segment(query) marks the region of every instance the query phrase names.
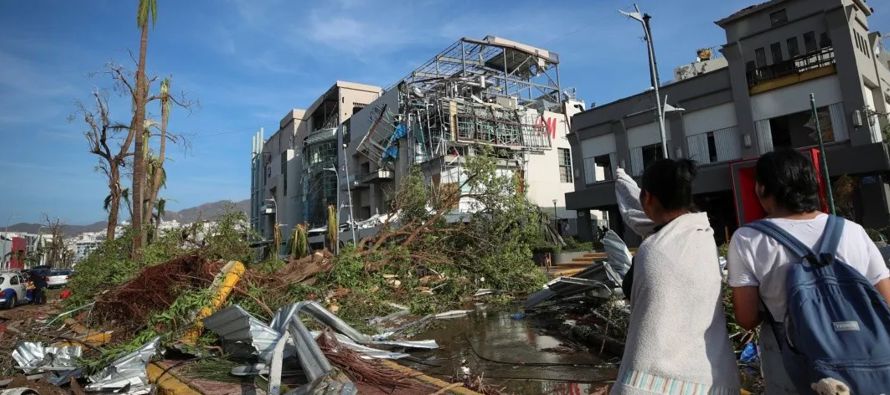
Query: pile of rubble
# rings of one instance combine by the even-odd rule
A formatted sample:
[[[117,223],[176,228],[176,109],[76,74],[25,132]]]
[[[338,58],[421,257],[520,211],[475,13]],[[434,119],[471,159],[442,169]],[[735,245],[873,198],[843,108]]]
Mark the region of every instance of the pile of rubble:
[[[360,332],[317,302],[301,301],[279,308],[266,323],[237,304],[224,305],[243,278],[253,275],[239,262],[224,264],[190,256],[177,259],[146,269],[134,279],[100,296],[95,303],[47,318],[43,327],[62,327],[52,336],[43,336],[55,342],[20,341],[11,354],[21,375],[0,382],[0,393],[95,393],[144,394],[153,393],[157,379],[150,374],[152,366],[170,376],[176,371],[173,366],[200,358],[224,358],[237,364],[228,374],[245,382],[257,383],[270,394],[287,393],[315,394],[328,393],[432,393],[442,388],[416,379],[416,372],[409,372],[381,361],[411,357],[406,351],[438,348],[434,340],[408,341],[400,337],[406,328],[441,316],[431,316],[402,326],[407,310],[402,306],[397,313],[378,318],[376,322],[400,323],[401,327],[385,333],[369,335]],[[205,305],[188,314],[190,327],[165,332],[153,326],[152,317],[169,313],[181,295],[207,290],[214,296]],[[302,282],[330,269],[330,256],[319,254],[305,259],[302,265],[288,265],[273,276],[276,280],[268,285]],[[106,357],[110,350],[123,350],[127,343],[135,346],[100,367],[89,364],[99,356]],[[196,346],[204,329],[216,336],[209,347]],[[112,340],[111,331],[86,329],[84,324],[115,329],[115,348],[107,348]],[[171,363],[150,362],[161,358],[177,360]],[[153,333],[159,333],[141,344],[133,344]],[[445,315],[466,314],[458,310]]]
[[[623,240],[614,232],[609,229],[602,241],[608,259],[594,262],[570,277],[557,277],[546,284],[543,289],[530,295],[524,304],[527,313],[563,318],[549,321],[554,324],[554,329],[569,337],[580,341],[610,355],[619,355],[623,352],[625,333],[630,312],[621,287],[622,282],[631,265],[632,255]]]

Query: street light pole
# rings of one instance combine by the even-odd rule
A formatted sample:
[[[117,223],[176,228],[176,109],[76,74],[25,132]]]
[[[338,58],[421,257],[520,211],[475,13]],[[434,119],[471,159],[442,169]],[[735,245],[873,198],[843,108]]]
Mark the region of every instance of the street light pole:
[[[658,123],[662,146],[662,150],[664,158],[669,158],[669,152],[667,147],[666,134],[664,120],[664,112],[662,108],[661,99],[659,91],[660,82],[655,54],[654,46],[651,33],[650,22],[651,16],[640,12],[638,5],[634,4],[635,12],[627,12],[619,10],[620,13],[637,21],[642,24],[647,44],[647,50],[650,69],[650,80],[654,90]]]
[[[814,94],[810,92],[810,100],[812,115],[814,122],[820,154],[820,163],[823,177],[826,187],[827,200],[831,214],[835,215],[836,211],[832,188],[824,145],[820,122],[816,105]]]
[[[352,239],[354,246],[357,246],[353,213],[353,206],[351,192],[351,185],[349,180],[349,176],[347,150],[347,144],[343,142],[343,151],[344,165],[345,177],[347,185],[347,190],[349,209],[349,220]]]

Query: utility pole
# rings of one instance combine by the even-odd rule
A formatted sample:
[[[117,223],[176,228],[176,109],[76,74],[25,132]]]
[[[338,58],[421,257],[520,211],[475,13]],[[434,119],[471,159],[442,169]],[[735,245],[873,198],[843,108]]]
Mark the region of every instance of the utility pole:
[[[837,214],[833,197],[833,192],[829,172],[823,138],[815,100],[814,94],[810,92],[810,100],[812,116],[813,117],[820,155],[821,172],[826,186],[826,192],[830,213],[833,215]]]

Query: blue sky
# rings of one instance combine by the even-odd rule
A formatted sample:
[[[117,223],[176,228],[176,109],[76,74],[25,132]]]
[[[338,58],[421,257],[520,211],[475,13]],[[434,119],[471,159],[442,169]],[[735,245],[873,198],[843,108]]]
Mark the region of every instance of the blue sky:
[[[601,104],[644,90],[649,81],[640,25],[617,14],[617,9],[631,9],[632,1],[496,1],[454,0],[382,1],[332,0],[309,2],[274,0],[209,0],[179,1],[159,0],[159,18],[149,37],[148,70],[151,75],[172,76],[174,92],[183,91],[201,104],[193,112],[175,111],[169,129],[191,135],[191,149],[172,149],[167,167],[168,185],[162,193],[173,210],[222,199],[240,200],[249,197],[249,156],[252,134],[263,126],[268,137],[289,108],[305,108],[338,78],[386,87],[462,36],[481,38],[493,34],[559,52],[562,86],[576,88],[580,99]],[[112,118],[129,123],[128,101],[114,95],[109,78],[99,73],[108,61],[135,68],[128,51],[137,52],[139,33],[135,25],[136,0],[54,1],[50,0],[0,1],[0,201],[0,223],[39,222],[44,213],[75,225],[104,219],[102,202],[108,191],[103,176],[94,170],[98,159],[87,152],[83,122],[68,122],[77,101],[89,101],[91,89],[108,91],[113,102]],[[696,48],[720,46],[725,34],[712,22],[755,2],[751,0],[683,1],[640,0],[638,5],[651,15],[662,81],[670,79],[675,66],[693,61]],[[890,17],[879,9],[869,22],[873,30],[890,30]]]

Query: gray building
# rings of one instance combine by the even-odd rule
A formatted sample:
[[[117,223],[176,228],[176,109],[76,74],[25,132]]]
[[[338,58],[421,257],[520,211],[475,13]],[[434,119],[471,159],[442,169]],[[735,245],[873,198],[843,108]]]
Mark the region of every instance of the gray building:
[[[666,114],[667,151],[672,158],[691,158],[701,165],[694,187],[698,207],[707,211],[720,241],[730,234],[744,217],[737,212],[740,190],[737,173],[763,153],[785,146],[807,151],[818,144],[812,127],[809,94],[815,95],[831,176],[856,175],[855,218],[868,227],[886,227],[890,222],[888,175],[890,162],[882,131],[887,129],[890,104],[890,59],[881,47],[880,33],[868,31],[868,18],[873,10],[861,0],[775,0],[748,7],[716,22],[726,32],[726,43],[721,47],[723,58],[703,59],[699,63],[678,68],[675,81],[663,85],[661,93],[676,110]],[[580,237],[590,239],[596,234],[590,221],[596,210],[606,213],[612,228],[624,231],[617,210],[613,180],[617,166],[638,177],[648,164],[662,157],[653,95],[648,91],[587,110],[573,117],[570,138],[576,165],[575,191],[566,195],[567,208],[577,211]]]

